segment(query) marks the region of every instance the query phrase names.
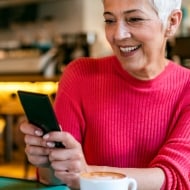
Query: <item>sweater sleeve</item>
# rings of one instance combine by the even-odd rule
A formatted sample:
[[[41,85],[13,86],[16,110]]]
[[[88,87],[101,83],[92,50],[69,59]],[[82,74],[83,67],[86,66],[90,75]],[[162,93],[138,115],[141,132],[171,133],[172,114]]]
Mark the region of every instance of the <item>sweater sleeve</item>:
[[[168,138],[167,138],[165,143],[153,161],[151,162],[150,167],[158,167],[162,168],[165,173],[166,180],[164,185],[164,189],[167,190],[171,190],[175,189],[180,190],[189,189],[190,187],[190,180],[189,182],[190,174],[190,100],[190,93],[188,93],[188,96],[186,93],[183,103],[183,109],[177,109],[176,112],[178,112],[178,110],[182,110],[179,115],[181,115],[180,116],[176,122],[175,127],[169,134]]]

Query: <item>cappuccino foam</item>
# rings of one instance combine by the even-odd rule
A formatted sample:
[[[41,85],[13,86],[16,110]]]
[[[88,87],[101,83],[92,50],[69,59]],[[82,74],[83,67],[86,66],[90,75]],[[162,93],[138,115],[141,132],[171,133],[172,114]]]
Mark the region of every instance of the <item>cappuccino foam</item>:
[[[83,177],[90,179],[95,179],[106,180],[119,179],[127,177],[124,175],[124,174],[112,172],[92,172],[88,173],[82,174],[82,178]]]

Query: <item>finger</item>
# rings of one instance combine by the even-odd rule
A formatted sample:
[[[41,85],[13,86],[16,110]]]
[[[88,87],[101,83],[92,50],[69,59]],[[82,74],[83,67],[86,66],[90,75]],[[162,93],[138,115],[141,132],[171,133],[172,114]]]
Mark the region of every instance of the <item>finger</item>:
[[[51,167],[55,170],[60,171],[64,171],[72,173],[80,173],[82,166],[81,167],[81,162],[72,160],[68,160],[66,161],[57,161],[51,162]]]
[[[34,146],[46,147],[46,143],[47,144],[42,137],[38,137],[30,135],[25,135],[24,140],[26,144]]]
[[[38,167],[44,167],[49,166],[49,161],[47,156],[41,156],[32,155],[28,156],[28,161],[32,164]]]
[[[36,126],[32,124],[27,122],[22,122],[24,123],[21,123],[20,127],[20,131],[25,134],[33,135],[42,136],[43,135],[43,131],[39,128]]]
[[[38,167],[46,167],[48,166],[49,168],[49,160],[48,153],[49,155],[49,150],[48,148],[44,148],[32,146],[28,146],[28,144],[25,149],[25,152],[27,156],[29,162],[34,165]]]
[[[26,154],[29,155],[33,155],[44,156],[48,156],[50,151],[49,148],[39,147],[35,146],[31,146],[27,145],[25,149]]]
[[[70,149],[75,148],[80,146],[80,145],[72,135],[66,132],[51,132],[47,134],[42,137],[47,141],[56,142],[60,142],[68,149]]]
[[[84,158],[83,151],[82,153],[81,149],[62,149],[58,148],[56,149],[51,149],[49,155],[49,157],[50,161],[54,161],[55,160],[60,161],[58,160],[62,161],[61,160],[63,161],[70,160],[82,160]]]

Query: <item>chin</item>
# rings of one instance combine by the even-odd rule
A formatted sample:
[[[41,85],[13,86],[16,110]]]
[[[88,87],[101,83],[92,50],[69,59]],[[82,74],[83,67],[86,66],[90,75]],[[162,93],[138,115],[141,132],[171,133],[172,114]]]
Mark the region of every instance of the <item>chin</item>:
[[[123,69],[129,71],[135,72],[136,71],[140,71],[145,69],[145,64],[141,63],[138,61],[130,60],[126,60],[120,59],[120,62]]]

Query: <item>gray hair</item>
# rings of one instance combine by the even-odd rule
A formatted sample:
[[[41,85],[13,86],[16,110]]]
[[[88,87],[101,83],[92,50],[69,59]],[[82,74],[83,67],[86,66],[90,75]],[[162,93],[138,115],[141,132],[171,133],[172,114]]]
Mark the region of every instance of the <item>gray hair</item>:
[[[173,12],[172,11],[181,9],[182,0],[149,0],[152,5],[153,9],[155,10],[158,15],[158,16],[162,22],[164,26],[166,26],[169,15]],[[101,1],[104,3],[104,0]]]
[[[172,12],[172,11],[181,9],[182,0],[149,0],[157,14],[158,14],[158,16],[162,22],[164,26],[166,26],[168,18]]]

